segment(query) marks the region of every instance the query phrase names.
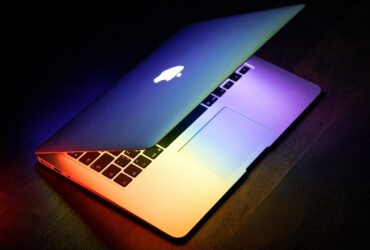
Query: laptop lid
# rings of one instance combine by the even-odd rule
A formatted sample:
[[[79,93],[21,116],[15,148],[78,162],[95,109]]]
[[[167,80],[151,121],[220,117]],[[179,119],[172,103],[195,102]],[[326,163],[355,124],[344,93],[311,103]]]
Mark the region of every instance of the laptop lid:
[[[303,4],[296,5],[205,21],[187,26],[180,30],[113,86],[69,122],[37,149],[37,153],[73,151],[106,150],[141,149],[153,146],[195,108],[204,98],[233,73],[233,71],[245,61],[303,8]]]

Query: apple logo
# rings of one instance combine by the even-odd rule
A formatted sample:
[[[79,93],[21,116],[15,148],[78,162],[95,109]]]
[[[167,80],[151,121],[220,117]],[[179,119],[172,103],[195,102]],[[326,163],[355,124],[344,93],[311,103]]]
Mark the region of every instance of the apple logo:
[[[164,80],[168,82],[169,81],[173,79],[175,77],[181,77],[182,73],[181,72],[184,68],[185,67],[181,65],[179,66],[172,67],[166,70],[165,70],[158,76],[154,79],[154,83],[159,83]]]

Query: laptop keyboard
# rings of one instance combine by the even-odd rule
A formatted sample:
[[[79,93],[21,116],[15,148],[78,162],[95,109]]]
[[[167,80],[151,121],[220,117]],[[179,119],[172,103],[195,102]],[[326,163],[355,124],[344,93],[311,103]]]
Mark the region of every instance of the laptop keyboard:
[[[100,173],[107,178],[111,179],[115,182],[124,187],[128,185],[132,180],[134,178],[140,174],[163,150],[163,148],[157,145],[145,150],[135,150],[113,151],[105,151],[83,152],[68,152],[67,155],[89,167],[94,170]]]
[[[106,178],[110,179],[119,185],[125,187],[137,177],[143,171],[148,167],[149,167],[153,160],[157,158],[177,137],[211,106],[228,90],[241,78],[243,74],[247,73],[249,69],[247,66],[243,66],[236,72],[229,76],[228,80],[218,87],[208,96],[187,116],[174,128],[156,145],[145,150],[129,150],[107,151],[75,152],[68,152],[67,155],[96,171]]]

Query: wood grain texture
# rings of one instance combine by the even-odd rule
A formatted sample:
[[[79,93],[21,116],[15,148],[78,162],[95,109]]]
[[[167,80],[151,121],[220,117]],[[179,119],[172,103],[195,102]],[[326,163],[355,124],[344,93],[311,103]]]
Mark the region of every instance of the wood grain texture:
[[[180,240],[172,240],[149,226],[67,180],[54,174],[37,163],[32,153],[35,147],[115,81],[118,75],[133,66],[126,60],[138,61],[160,41],[155,39],[145,42],[146,35],[135,37],[126,46],[143,39],[131,53],[113,43],[113,48],[102,49],[98,46],[107,46],[114,41],[125,41],[127,37],[114,37],[90,42],[76,35],[77,44],[81,43],[81,47],[72,45],[59,51],[49,45],[51,49],[40,54],[40,58],[53,61],[51,53],[63,61],[58,64],[63,70],[48,66],[49,77],[28,80],[34,85],[34,89],[23,82],[6,95],[14,101],[7,103],[3,116],[0,166],[0,249],[187,249],[370,249],[370,146],[370,22],[365,4],[360,2],[332,5],[311,2],[296,19],[258,51],[257,55],[290,71],[318,84],[323,89],[323,95],[273,146],[270,151],[257,161],[248,175],[239,182],[234,187],[187,238]],[[243,12],[243,8],[258,9],[285,4],[291,1],[269,2],[252,1],[247,4],[218,2],[211,8],[205,4],[189,3],[178,16],[179,23],[165,26],[159,36],[163,38],[182,23],[205,16],[210,17]],[[103,62],[93,62],[83,69],[76,66],[65,66],[66,61],[73,59],[75,65],[84,64],[92,58],[95,49]],[[162,14],[182,6],[180,2],[173,5],[164,5],[155,9]],[[96,46],[91,50],[85,47],[81,58],[72,54],[85,45]],[[130,14],[127,10],[125,20],[139,18],[138,13]],[[34,60],[34,68],[49,63]],[[90,75],[85,73],[97,68],[103,69]],[[108,34],[98,29],[93,36]],[[164,24],[167,19],[163,17],[155,22]],[[28,94],[16,92],[18,88],[25,90]],[[49,42],[56,37],[46,34]],[[17,14],[28,17],[25,10]],[[61,22],[60,27],[70,27]],[[148,19],[142,19],[144,27]],[[24,29],[20,33],[29,35]],[[34,44],[41,42],[35,38]],[[85,24],[81,21],[76,26]],[[9,26],[12,31],[16,26]]]

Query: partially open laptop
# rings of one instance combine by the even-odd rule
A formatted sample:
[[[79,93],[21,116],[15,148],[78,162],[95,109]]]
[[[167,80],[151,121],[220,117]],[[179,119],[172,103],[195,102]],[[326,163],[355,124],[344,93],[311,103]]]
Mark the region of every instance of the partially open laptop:
[[[177,238],[185,236],[243,175],[250,164],[283,133],[320,93],[320,89],[314,84],[252,55],[262,45],[302,9],[303,4],[206,21],[188,26],[178,32],[109,90],[92,103],[41,146],[36,153],[39,161],[55,171],[136,216],[171,236]]]

